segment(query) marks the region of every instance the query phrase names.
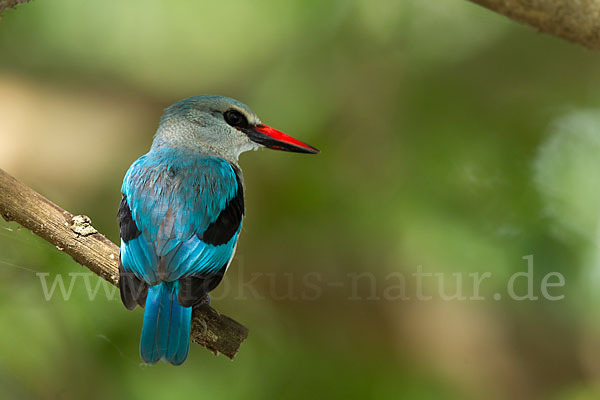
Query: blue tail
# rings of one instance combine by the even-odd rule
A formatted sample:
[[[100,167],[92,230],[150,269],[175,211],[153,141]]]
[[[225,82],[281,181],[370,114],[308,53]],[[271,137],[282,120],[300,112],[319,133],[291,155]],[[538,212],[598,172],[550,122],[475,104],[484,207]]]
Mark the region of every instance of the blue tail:
[[[190,340],[190,330],[192,307],[182,307],[177,300],[179,289],[179,282],[163,282],[149,288],[145,305],[144,319],[141,337],[140,348],[141,357],[147,364],[154,364],[160,359],[176,365],[182,364],[187,358]]]

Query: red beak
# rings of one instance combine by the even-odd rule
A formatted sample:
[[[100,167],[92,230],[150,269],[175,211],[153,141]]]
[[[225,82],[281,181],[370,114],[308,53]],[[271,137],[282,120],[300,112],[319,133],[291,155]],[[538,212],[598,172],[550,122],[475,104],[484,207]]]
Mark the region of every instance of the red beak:
[[[246,132],[251,140],[264,146],[273,149],[284,151],[315,154],[320,152],[314,147],[302,142],[275,129],[263,124],[262,124],[249,128]]]

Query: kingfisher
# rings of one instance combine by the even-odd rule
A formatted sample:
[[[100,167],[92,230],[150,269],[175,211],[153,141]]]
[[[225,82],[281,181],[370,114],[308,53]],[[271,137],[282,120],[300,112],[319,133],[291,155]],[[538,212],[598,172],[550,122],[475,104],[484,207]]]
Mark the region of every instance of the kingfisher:
[[[316,154],[319,150],[262,123],[249,107],[235,99],[213,95],[204,95],[184,99],[166,108],[161,118],[149,152],[136,160],[127,171],[121,188],[122,196],[117,218],[120,226],[119,285],[122,303],[131,311],[138,305],[145,308],[140,344],[141,359],[149,365],[161,360],[176,365],[182,364],[188,357],[192,308],[197,305],[210,303],[209,292],[217,287],[228,268],[234,255],[244,216],[244,185],[238,158],[241,153],[263,147],[285,151]]]

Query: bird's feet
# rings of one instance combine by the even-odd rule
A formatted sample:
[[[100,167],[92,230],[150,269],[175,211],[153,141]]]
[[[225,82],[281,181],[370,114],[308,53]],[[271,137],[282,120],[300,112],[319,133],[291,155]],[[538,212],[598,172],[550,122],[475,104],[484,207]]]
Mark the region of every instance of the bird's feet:
[[[210,297],[208,293],[206,293],[197,304],[200,305],[210,305]]]

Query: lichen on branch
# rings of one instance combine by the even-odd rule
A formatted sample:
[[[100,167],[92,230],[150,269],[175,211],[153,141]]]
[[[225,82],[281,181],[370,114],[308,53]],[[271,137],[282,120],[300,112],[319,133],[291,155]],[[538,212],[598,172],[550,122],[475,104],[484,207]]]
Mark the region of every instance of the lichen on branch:
[[[119,270],[118,266],[119,248],[94,228],[89,217],[81,215],[75,216],[50,201],[43,196],[0,169],[0,215],[7,221],[14,221],[51,243],[58,249],[68,254],[77,262],[114,285],[118,285]],[[209,349],[215,354],[221,353],[233,359],[248,334],[248,329],[234,320],[224,315],[207,305],[204,305],[193,309],[191,336],[193,341]]]

